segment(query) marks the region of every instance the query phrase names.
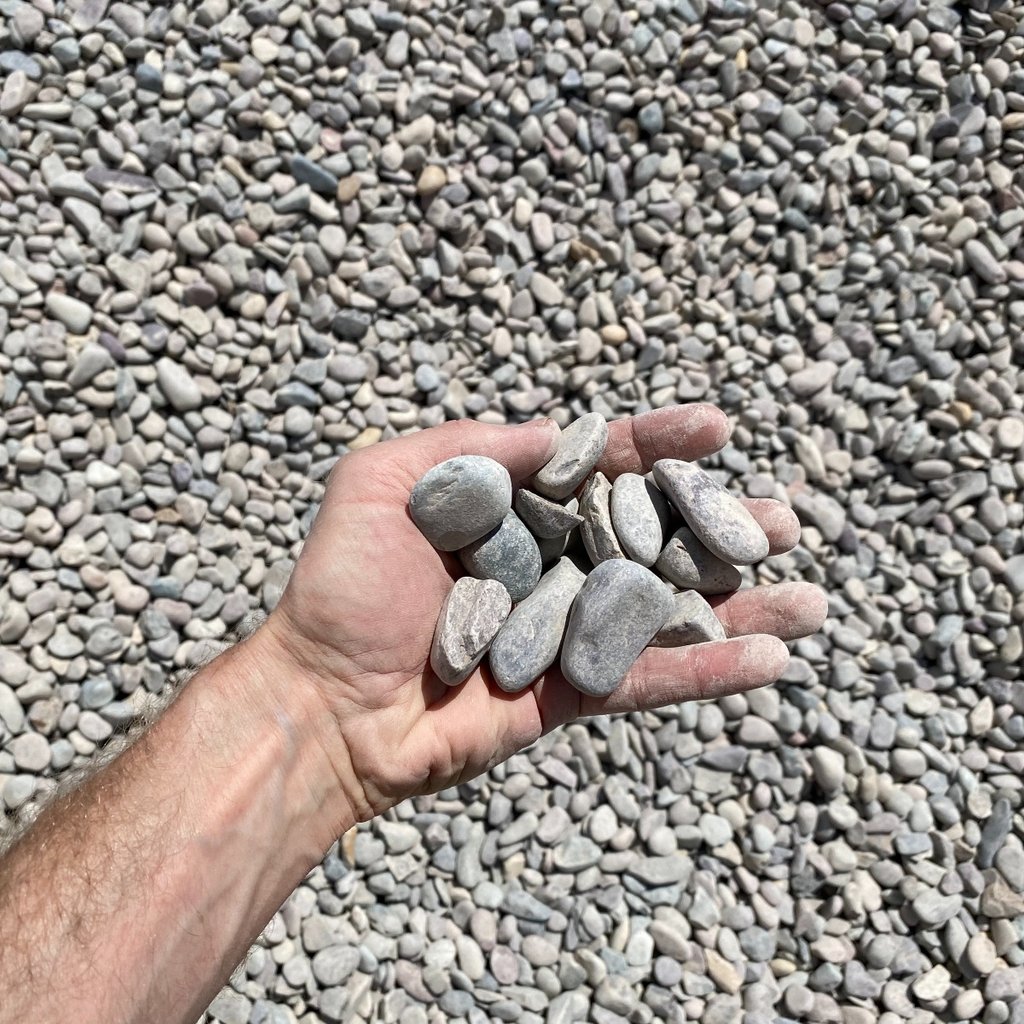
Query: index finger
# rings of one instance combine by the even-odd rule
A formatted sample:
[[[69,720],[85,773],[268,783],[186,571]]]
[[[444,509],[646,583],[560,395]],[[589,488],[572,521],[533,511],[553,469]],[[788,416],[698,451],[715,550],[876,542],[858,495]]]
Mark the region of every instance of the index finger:
[[[596,468],[611,479],[624,473],[646,473],[658,459],[669,458],[692,461],[705,457],[721,449],[727,442],[732,429],[725,414],[715,406],[703,403],[659,409],[637,416],[610,422],[606,449]]]

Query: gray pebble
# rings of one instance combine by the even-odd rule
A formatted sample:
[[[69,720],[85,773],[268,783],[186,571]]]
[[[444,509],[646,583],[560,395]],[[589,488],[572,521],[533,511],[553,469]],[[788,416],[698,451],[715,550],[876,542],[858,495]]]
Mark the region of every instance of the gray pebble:
[[[584,574],[567,558],[561,558],[559,562],[545,573],[532,593],[516,606],[499,630],[491,645],[488,663],[500,688],[508,692],[516,692],[527,687],[557,660],[570,608],[585,580]]]
[[[726,639],[725,629],[704,597],[695,591],[686,591],[672,596],[672,610],[668,619],[651,641],[651,646],[660,647],[675,647]]]
[[[583,521],[580,526],[580,532],[585,548],[595,566],[608,559],[625,559],[625,555],[612,524],[610,505],[612,486],[601,472],[595,472],[588,482],[580,501],[580,511]]]
[[[659,513],[656,502],[666,503],[664,497],[655,485],[638,474],[626,473],[617,477],[612,487],[610,502],[611,522],[620,545],[627,557],[646,567],[654,565],[662,549],[664,515]]]
[[[598,413],[589,413],[579,418],[562,431],[556,452],[551,459],[533,478],[533,489],[550,498],[557,499],[568,497],[585,479],[603,454],[608,435],[608,425],[604,417]]]
[[[510,612],[512,603],[508,592],[502,584],[494,580],[463,577],[457,580],[446,598],[439,615],[430,654],[430,664],[436,675],[447,684],[453,686],[463,682],[479,664],[500,627]]]
[[[531,593],[540,579],[542,562],[536,540],[514,513],[509,511],[496,529],[460,550],[460,558],[467,571],[478,578],[498,580],[504,585],[515,604]]]
[[[410,512],[419,529],[435,548],[444,551],[455,551],[479,539],[499,526],[511,507],[512,487],[510,476],[504,466],[487,457],[471,455],[452,458],[432,468],[414,485],[409,500]]]
[[[712,554],[688,526],[682,526],[673,533],[655,563],[655,569],[667,580],[682,589],[690,589],[705,595],[713,595],[731,592],[739,588],[742,581],[741,573],[737,568]]]
[[[514,504],[516,513],[538,540],[560,538],[575,528],[584,520],[578,513],[579,501],[574,497],[559,501],[554,501],[522,488],[515,493]]]
[[[582,692],[594,696],[606,696],[615,690],[644,649],[669,617],[672,609],[671,595],[663,583],[647,569],[634,562],[617,559],[601,563],[589,574],[574,603],[570,614],[561,661],[562,670],[569,682]]]
[[[656,482],[697,536],[714,555],[734,565],[751,564],[768,556],[769,544],[764,532],[740,501],[693,463],[664,459],[655,463],[653,470]]]

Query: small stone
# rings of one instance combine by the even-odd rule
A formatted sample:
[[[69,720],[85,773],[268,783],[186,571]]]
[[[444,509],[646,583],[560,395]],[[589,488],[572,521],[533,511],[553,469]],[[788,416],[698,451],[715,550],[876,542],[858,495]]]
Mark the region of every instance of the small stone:
[[[659,514],[658,502],[667,507],[667,502],[655,485],[638,474],[625,473],[617,477],[612,488],[610,502],[611,523],[622,549],[629,558],[646,567],[653,566],[662,550],[664,513]]]
[[[470,455],[452,458],[432,468],[414,486],[409,499],[410,512],[419,529],[435,548],[444,551],[453,551],[463,548],[499,527],[511,507],[512,487],[510,476],[504,466],[487,457]]]
[[[694,591],[686,591],[672,596],[672,610],[668,619],[651,642],[651,646],[660,647],[676,647],[726,639],[725,629],[704,597]]]
[[[514,503],[516,513],[538,539],[552,539],[564,536],[583,522],[583,517],[578,514],[579,502],[575,497],[559,502],[548,499],[522,487],[516,492]]]
[[[655,463],[653,472],[657,483],[696,535],[714,555],[734,565],[746,565],[759,561],[768,555],[769,545],[765,533],[740,501],[695,464],[676,460],[663,459]]]
[[[511,610],[511,598],[503,585],[495,580],[463,577],[456,581],[442,606],[434,636],[430,657],[430,664],[435,673],[442,681],[451,686],[458,685],[469,676],[481,661],[497,632]]]
[[[651,571],[636,563],[621,558],[600,563],[587,577],[572,607],[561,660],[562,670],[568,681],[583,693],[593,696],[606,696],[615,690],[644,649],[668,618],[673,606],[668,589]]]
[[[987,933],[980,932],[971,937],[967,945],[966,954],[967,960],[973,970],[980,975],[988,975],[996,969],[997,963],[997,955],[995,946]]]
[[[429,164],[423,168],[417,181],[417,191],[419,195],[424,196],[433,195],[442,189],[447,183],[447,175],[444,169],[437,165]]]
[[[202,393],[197,383],[185,367],[169,358],[161,358],[156,365],[156,374],[157,384],[167,400],[176,411],[184,412],[200,408],[203,401]]]
[[[466,570],[478,578],[497,580],[503,584],[516,604],[533,592],[541,576],[542,560],[536,541],[514,512],[509,511],[496,529],[460,550],[460,557]]]
[[[516,606],[499,630],[490,647],[489,665],[499,687],[507,692],[517,692],[525,688],[542,675],[557,659],[570,609],[586,577],[568,558],[561,558],[557,564],[545,573],[532,593]]]
[[[964,245],[964,254],[969,267],[985,282],[991,284],[1003,284],[1006,280],[1006,271],[985,244],[977,239],[972,238],[967,240]]]
[[[608,425],[604,417],[597,413],[588,413],[575,421],[562,432],[555,455],[533,478],[533,488],[545,496],[554,499],[564,498],[572,494],[588,475],[603,454],[608,435]]]
[[[20,769],[27,772],[39,773],[49,766],[51,757],[50,747],[46,738],[38,733],[32,732],[26,732],[15,738],[11,743],[9,748],[13,757],[15,765]]]
[[[911,990],[918,999],[930,1002],[944,1000],[951,984],[951,977],[949,971],[941,964],[935,966],[917,978],[911,985]]]
[[[583,519],[580,530],[584,545],[594,565],[598,565],[609,559],[625,559],[626,555],[619,542],[612,524],[610,505],[612,486],[601,472],[595,472],[587,484],[580,501],[580,513]]]
[[[45,298],[45,309],[48,314],[61,322],[73,334],[86,334],[92,322],[92,308],[86,303],[60,292],[51,291]]]
[[[290,165],[292,177],[301,184],[307,184],[314,191],[323,195],[333,196],[337,193],[339,182],[337,176],[318,164],[302,156],[293,156]]]
[[[737,568],[714,555],[698,538],[688,526],[683,526],[674,532],[655,562],[655,569],[666,579],[682,589],[694,590],[703,595],[715,595],[735,591],[740,587],[742,580],[741,574]]]
[[[944,896],[935,890],[927,889],[914,898],[912,906],[915,913],[923,924],[932,927],[943,925],[958,913],[962,905],[962,901],[959,895],[952,895]]]
[[[823,746],[818,746],[812,751],[810,761],[815,780],[819,787],[827,793],[832,793],[837,791],[842,787],[845,776],[845,759],[842,753],[829,747]]]

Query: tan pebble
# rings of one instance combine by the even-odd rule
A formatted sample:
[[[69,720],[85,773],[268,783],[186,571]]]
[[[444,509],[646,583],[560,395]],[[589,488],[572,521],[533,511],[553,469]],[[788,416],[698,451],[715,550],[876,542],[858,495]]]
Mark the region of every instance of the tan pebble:
[[[357,175],[350,175],[339,180],[336,193],[337,201],[344,203],[352,201],[359,193],[361,186],[361,181]]]

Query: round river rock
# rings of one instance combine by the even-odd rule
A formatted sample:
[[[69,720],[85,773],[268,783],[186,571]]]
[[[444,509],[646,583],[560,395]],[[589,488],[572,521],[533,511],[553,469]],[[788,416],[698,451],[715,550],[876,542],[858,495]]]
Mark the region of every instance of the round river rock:
[[[511,478],[504,466],[489,457],[469,455],[452,458],[432,468],[414,486],[409,499],[410,512],[419,529],[435,548],[445,551],[453,551],[463,548],[498,527],[511,508],[512,496]]]

